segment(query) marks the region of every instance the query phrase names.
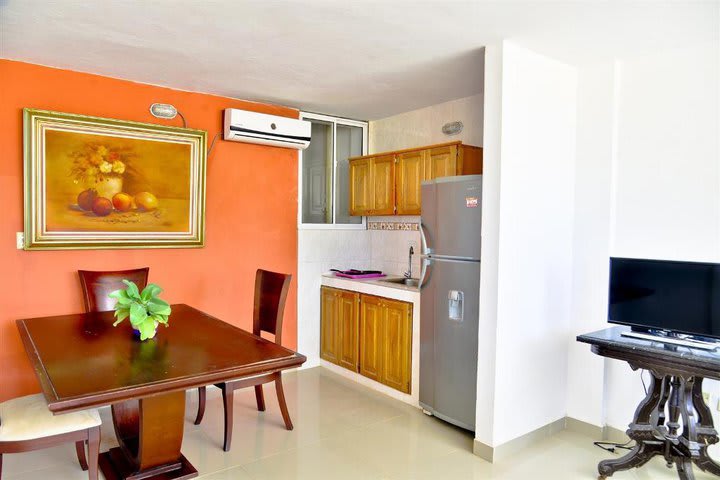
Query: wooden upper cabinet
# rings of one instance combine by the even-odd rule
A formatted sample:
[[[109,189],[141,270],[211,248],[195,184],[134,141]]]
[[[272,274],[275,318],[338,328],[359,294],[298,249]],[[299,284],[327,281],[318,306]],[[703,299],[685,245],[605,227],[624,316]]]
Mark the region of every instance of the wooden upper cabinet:
[[[462,144],[460,141],[391,152],[350,159],[350,215],[417,215],[421,213],[421,182],[447,176],[482,174],[482,148]]]
[[[349,163],[349,167],[350,187],[349,191],[350,199],[350,215],[368,215],[372,208],[371,179],[371,168],[372,158],[363,158],[354,160]]]
[[[382,363],[380,382],[405,393],[410,393],[411,371],[412,306],[410,303],[386,299],[382,299],[383,315],[381,338],[382,345],[380,349],[382,353]]]
[[[399,215],[419,215],[421,207],[421,183],[424,179],[424,173],[427,154],[426,150],[420,150],[397,154],[396,160],[395,184],[397,213]]]
[[[339,341],[338,364],[350,370],[357,372],[358,370],[359,329],[358,320],[359,316],[358,311],[360,301],[360,297],[359,293],[347,291],[340,291],[337,297],[337,302],[338,328],[340,337]]]
[[[383,310],[380,297],[363,295],[361,299],[360,308],[360,339],[359,372],[366,377],[379,381],[381,374],[381,348],[382,322]]]
[[[349,162],[350,168],[350,215],[391,215],[395,213],[395,155],[383,155],[375,157],[364,157],[353,159]]]
[[[395,213],[395,159],[394,155],[386,155],[373,158],[371,169],[372,177],[372,185],[374,186],[373,203],[371,210],[371,215],[391,215]]]
[[[441,177],[457,175],[458,168],[458,144],[428,149],[425,159],[425,174],[423,180],[430,180]]]

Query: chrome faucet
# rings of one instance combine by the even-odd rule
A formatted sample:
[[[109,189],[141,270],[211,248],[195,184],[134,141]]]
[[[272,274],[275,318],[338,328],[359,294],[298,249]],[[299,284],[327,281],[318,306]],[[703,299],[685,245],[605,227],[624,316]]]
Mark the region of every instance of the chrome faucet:
[[[408,266],[409,266],[408,271],[404,272],[404,277],[407,278],[411,278],[412,276],[412,257],[414,253],[414,249],[411,245],[409,249],[409,253]]]

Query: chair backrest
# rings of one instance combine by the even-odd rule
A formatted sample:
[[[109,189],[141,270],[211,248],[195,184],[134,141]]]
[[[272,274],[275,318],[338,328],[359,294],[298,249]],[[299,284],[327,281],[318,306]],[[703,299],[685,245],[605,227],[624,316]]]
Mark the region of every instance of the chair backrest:
[[[259,336],[261,331],[265,331],[275,335],[275,342],[281,345],[283,316],[286,300],[292,275],[279,273],[258,269],[256,273],[254,306],[253,321],[253,333]]]
[[[149,267],[139,269],[116,271],[78,271],[83,292],[85,311],[90,312],[109,311],[114,309],[117,300],[107,297],[110,292],[127,287],[121,281],[125,279],[132,281],[136,284],[141,291],[147,284],[149,271]]]

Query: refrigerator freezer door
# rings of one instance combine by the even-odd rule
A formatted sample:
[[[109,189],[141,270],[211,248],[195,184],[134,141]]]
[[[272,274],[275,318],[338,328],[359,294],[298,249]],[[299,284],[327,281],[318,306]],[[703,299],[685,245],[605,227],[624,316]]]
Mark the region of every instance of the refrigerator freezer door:
[[[479,296],[480,262],[432,259],[427,274],[426,287],[421,291],[420,360],[420,402],[423,407],[449,422],[470,430],[475,430],[476,384],[477,380]]]
[[[428,245],[433,255],[447,257],[480,259],[481,244],[482,192],[482,175],[472,175],[469,176],[443,177],[422,185],[422,220]]]

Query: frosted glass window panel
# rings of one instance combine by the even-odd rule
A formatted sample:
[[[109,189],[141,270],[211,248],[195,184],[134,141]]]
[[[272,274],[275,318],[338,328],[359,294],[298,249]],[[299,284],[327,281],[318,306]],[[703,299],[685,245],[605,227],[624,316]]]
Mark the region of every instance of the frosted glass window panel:
[[[363,129],[359,127],[338,124],[336,127],[336,169],[335,224],[358,224],[362,223],[362,217],[354,216],[350,216],[349,211],[350,202],[349,197],[349,169],[348,158],[356,156],[361,156],[363,153]]]
[[[332,123],[312,120],[311,141],[309,147],[303,151],[302,160],[302,223],[321,224],[332,223],[332,197],[333,127]]]

